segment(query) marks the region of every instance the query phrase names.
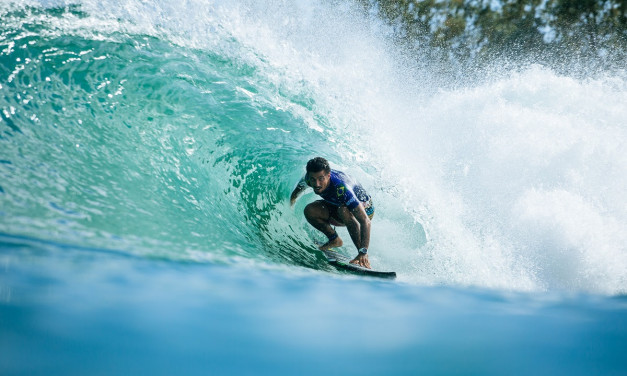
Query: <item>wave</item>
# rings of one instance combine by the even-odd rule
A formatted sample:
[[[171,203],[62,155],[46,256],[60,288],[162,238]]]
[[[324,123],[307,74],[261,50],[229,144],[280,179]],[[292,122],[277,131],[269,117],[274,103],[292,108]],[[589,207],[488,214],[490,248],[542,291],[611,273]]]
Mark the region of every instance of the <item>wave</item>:
[[[188,2],[174,6],[166,2],[123,1],[87,2],[13,2],[0,8],[3,21],[0,42],[1,215],[0,231],[91,246],[117,248],[141,255],[208,262],[254,262],[324,268],[324,261],[315,254],[311,239],[316,236],[299,213],[313,194],[303,197],[293,211],[286,201],[308,158],[321,154],[362,182],[375,198],[377,210],[372,233],[373,264],[398,271],[400,279],[411,283],[469,285],[518,290],[565,290],[625,293],[627,264],[626,239],[627,208],[622,204],[627,164],[624,154],[627,87],[625,78],[616,72],[604,77],[569,78],[541,66],[521,66],[511,71],[495,66],[476,81],[460,83],[463,72],[440,74],[435,63],[399,51],[388,26],[351,4],[270,1]]]

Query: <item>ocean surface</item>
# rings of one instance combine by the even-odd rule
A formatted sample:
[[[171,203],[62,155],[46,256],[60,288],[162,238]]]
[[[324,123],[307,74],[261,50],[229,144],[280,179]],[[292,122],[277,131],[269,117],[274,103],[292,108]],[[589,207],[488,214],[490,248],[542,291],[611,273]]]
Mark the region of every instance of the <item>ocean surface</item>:
[[[483,67],[481,72],[456,72],[402,51],[394,41],[392,27],[348,1],[38,1],[0,1],[0,375],[234,375],[627,375],[627,71],[569,75],[538,65]],[[375,200],[369,260],[375,269],[397,271],[398,279],[387,281],[347,274],[329,266],[313,242],[324,239],[304,221],[303,208],[317,197],[309,191],[290,209],[289,196],[309,159],[320,155],[361,182]],[[340,229],[346,255],[356,254],[346,230]]]

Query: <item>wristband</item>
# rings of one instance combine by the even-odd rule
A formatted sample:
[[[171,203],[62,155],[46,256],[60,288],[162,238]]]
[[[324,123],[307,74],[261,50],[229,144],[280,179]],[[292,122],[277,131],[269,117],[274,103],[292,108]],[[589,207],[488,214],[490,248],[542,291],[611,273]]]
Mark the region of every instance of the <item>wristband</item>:
[[[367,250],[368,252],[367,247],[366,249],[365,247],[360,249],[357,251],[361,254],[367,254]]]

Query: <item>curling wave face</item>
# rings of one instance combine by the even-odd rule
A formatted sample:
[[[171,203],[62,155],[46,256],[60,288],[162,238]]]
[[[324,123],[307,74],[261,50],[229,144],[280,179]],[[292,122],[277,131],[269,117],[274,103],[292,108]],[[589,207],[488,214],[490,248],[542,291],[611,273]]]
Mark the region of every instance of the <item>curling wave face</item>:
[[[175,7],[167,2],[82,2],[68,5],[63,2],[11,3],[0,6],[0,232],[85,246],[120,249],[141,256],[204,262],[248,262],[325,268],[310,242],[314,234],[300,214],[311,193],[291,211],[287,199],[308,158],[321,154],[362,182],[375,198],[377,212],[372,235],[373,264],[397,271],[401,280],[424,284],[474,285],[519,290],[565,289],[624,294],[627,283],[627,210],[623,200],[627,166],[624,154],[627,90],[624,77],[617,74],[583,80],[560,76],[543,67],[527,67],[511,74],[486,72],[486,80],[460,86],[446,80],[396,50],[384,25],[348,5],[265,2],[189,2]]]

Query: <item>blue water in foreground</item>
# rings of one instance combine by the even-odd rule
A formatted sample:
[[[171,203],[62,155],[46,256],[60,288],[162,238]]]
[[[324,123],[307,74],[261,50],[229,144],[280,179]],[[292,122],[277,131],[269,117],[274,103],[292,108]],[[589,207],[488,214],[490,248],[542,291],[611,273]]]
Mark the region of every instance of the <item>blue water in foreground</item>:
[[[624,344],[627,340],[627,298],[574,294],[552,294],[508,293],[479,289],[443,287],[419,287],[406,284],[351,277],[341,277],[318,272],[274,270],[239,266],[200,265],[139,258],[115,252],[64,246],[5,236],[1,237],[3,270],[0,312],[2,332],[0,365],[3,375],[86,374],[364,374],[496,375],[564,374],[573,375],[621,375],[625,370]]]
[[[401,51],[389,26],[349,2],[265,1],[6,1],[0,2],[0,375],[242,374],[515,375],[627,375],[627,212],[624,195],[627,184],[627,80],[624,72],[595,72],[588,77],[560,75],[543,66],[522,66],[510,72],[497,65],[471,75],[483,81],[457,80],[465,75]],[[309,191],[291,209],[288,198],[308,159],[320,154],[361,182],[375,200],[369,261],[376,269],[397,271],[398,279],[387,281],[345,274],[331,267],[313,244],[321,238],[302,217],[303,208],[316,197]],[[347,255],[355,254],[346,231],[338,228]]]

